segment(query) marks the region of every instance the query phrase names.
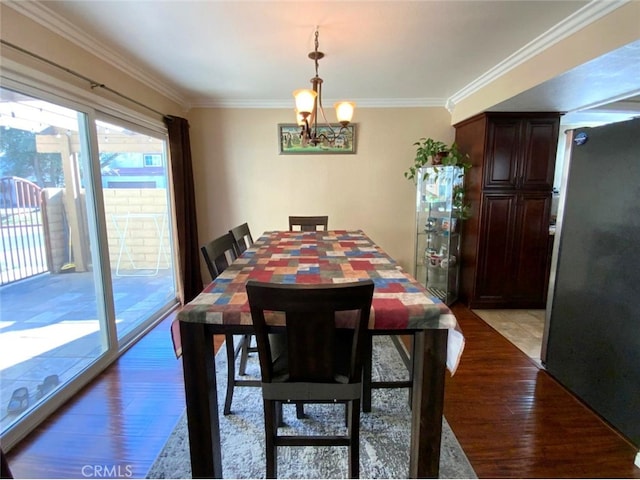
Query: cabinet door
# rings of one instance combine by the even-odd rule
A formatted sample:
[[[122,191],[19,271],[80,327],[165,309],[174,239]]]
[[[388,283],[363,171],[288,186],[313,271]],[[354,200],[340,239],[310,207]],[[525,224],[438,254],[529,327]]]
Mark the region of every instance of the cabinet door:
[[[495,303],[499,304],[507,300],[509,296],[512,267],[512,257],[516,219],[517,193],[488,193],[483,195],[481,209],[481,225],[479,235],[480,242],[475,285],[475,292],[472,303],[478,305]]]
[[[522,308],[544,308],[547,268],[549,233],[549,215],[551,203],[551,194],[547,192],[528,192],[519,194],[517,200],[516,228],[514,234],[513,263],[513,274],[511,283],[511,300],[518,303]]]
[[[543,118],[539,119],[527,119],[523,121],[522,132],[522,149],[517,174],[517,179],[516,183],[518,188],[530,190],[552,190],[553,185],[559,126],[559,118]]]
[[[515,189],[519,174],[518,169],[519,143],[521,123],[519,118],[495,118],[490,120],[486,150],[484,174],[484,179],[483,184],[485,189]]]

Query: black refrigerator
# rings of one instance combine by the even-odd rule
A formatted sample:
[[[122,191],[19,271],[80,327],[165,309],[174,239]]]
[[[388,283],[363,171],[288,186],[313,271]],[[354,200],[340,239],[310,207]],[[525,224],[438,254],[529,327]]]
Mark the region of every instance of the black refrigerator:
[[[640,118],[598,127],[574,129],[570,158],[564,170],[565,181],[561,195],[552,271],[542,359],[547,371],[637,446],[640,446]]]

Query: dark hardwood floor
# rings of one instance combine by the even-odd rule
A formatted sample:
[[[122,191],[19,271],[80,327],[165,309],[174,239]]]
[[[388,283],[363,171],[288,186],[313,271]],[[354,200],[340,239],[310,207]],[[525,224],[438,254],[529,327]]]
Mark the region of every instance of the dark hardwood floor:
[[[445,415],[480,478],[640,478],[640,469],[633,465],[636,449],[608,426],[507,340],[463,306],[453,306],[466,338],[466,347],[457,373],[446,381]],[[14,475],[19,478],[96,478],[95,468],[128,478],[144,478],[184,409],[181,361],[174,358],[169,335],[170,319],[166,319],[74,399],[8,454],[9,463]]]
[[[175,358],[170,337],[170,325],[173,315],[160,323],[72,400],[7,454],[12,474],[17,478],[96,478],[106,471],[111,471],[123,478],[144,478],[185,408],[182,362]]]
[[[465,307],[457,305],[452,308],[465,336],[466,344],[459,368],[455,375],[447,380],[445,395],[445,415],[479,477],[506,478],[640,478],[640,469],[633,464],[637,450],[543,370],[539,369],[531,359]]]

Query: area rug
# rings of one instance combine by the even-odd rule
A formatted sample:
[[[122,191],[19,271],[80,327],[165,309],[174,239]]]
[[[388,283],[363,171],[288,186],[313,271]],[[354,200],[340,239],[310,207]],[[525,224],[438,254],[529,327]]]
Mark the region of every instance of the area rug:
[[[408,478],[411,411],[408,404],[408,391],[404,389],[374,389],[372,396],[372,412],[361,414],[360,478]],[[265,478],[264,430],[261,389],[253,387],[235,387],[231,415],[220,415],[223,473],[224,478]],[[346,478],[348,474],[347,447],[280,447],[278,451],[278,478]],[[163,449],[147,474],[147,478],[191,478],[188,434],[185,413],[177,424]],[[285,433],[322,434],[344,432],[344,405],[305,405],[305,419],[296,419],[294,405],[284,405]],[[440,478],[478,478],[447,422],[443,418],[440,470]],[[407,377],[407,372],[395,347],[388,337],[374,337],[373,379],[400,380]],[[222,409],[226,385],[226,358],[223,347],[216,357],[218,403]],[[258,354],[252,354],[247,369],[247,376],[259,378]]]

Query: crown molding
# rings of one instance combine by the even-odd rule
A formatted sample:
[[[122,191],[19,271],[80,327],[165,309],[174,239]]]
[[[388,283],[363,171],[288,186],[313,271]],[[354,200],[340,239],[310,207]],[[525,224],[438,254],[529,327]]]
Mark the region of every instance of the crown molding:
[[[56,34],[64,38],[93,55],[132,77],[178,104],[186,110],[191,106],[184,96],[175,89],[159,81],[147,72],[137,67],[120,55],[112,50],[107,48],[95,39],[79,29],[71,23],[39,2],[28,2],[17,0],[4,0],[4,4]]]
[[[71,23],[39,2],[26,2],[18,0],[3,0],[3,3],[58,35],[68,40],[180,105],[185,110],[196,107],[205,108],[291,108],[290,100],[229,100],[205,98],[188,99],[174,88],[161,82],[120,55],[77,28]],[[365,99],[356,100],[358,107],[370,108],[446,107],[451,113],[456,104],[483,88],[511,70],[524,63],[548,48],[632,0],[592,0],[591,2],[514,53],[451,96],[447,99],[437,98]]]
[[[197,99],[191,99],[190,104],[192,108],[240,108],[277,109],[282,108],[293,109],[293,103],[290,99],[270,100],[266,101],[257,99],[242,100],[238,99],[234,100],[201,98]],[[446,103],[446,98],[396,98],[392,99],[354,99],[357,108],[403,108],[426,107],[445,107]],[[338,100],[325,99],[323,102],[330,106]]]
[[[452,112],[456,104],[478,91],[513,69],[529,60],[550,47],[633,0],[592,0],[592,1],[521,48],[454,94],[446,101],[447,109]]]
[[[622,112],[633,112],[637,113],[640,102],[626,101],[630,98],[640,96],[640,90],[634,90],[632,91],[621,94],[583,106],[578,109],[568,112],[580,112],[588,110],[593,110],[600,113],[607,112],[617,113]]]
[[[66,19],[42,4],[37,2],[25,2],[18,0],[3,0],[6,5],[58,35],[89,52],[100,59],[138,80],[149,87],[177,103],[184,109],[197,108],[292,108],[291,100],[233,99],[212,99],[207,97],[188,99],[173,88],[159,81],[147,72],[139,68],[113,50],[107,48],[85,32],[81,31]],[[447,99],[443,98],[400,98],[398,99],[361,99],[356,101],[359,107],[366,108],[379,108],[444,107]],[[325,101],[330,104],[329,100]]]

